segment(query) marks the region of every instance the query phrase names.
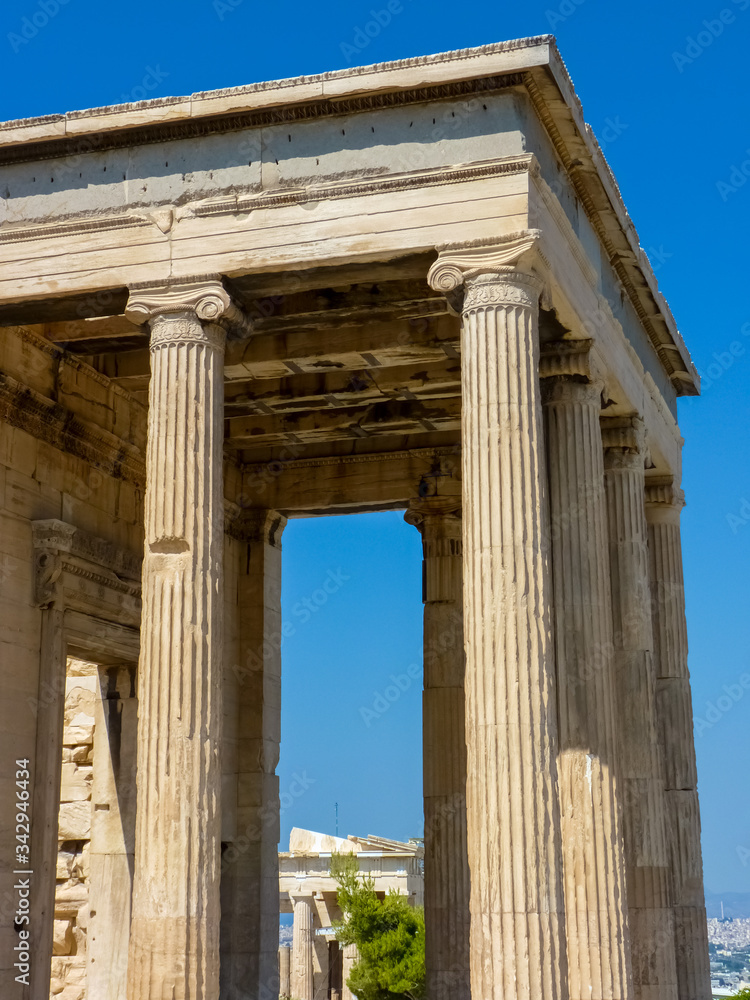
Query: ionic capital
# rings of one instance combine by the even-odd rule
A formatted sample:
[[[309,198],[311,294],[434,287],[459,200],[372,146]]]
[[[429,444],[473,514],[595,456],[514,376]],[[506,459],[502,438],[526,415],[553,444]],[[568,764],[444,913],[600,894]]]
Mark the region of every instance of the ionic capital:
[[[643,470],[647,457],[646,435],[644,422],[638,415],[627,417],[601,417],[601,427],[606,469],[632,469]]]
[[[439,246],[439,257],[428,273],[428,282],[433,289],[443,293],[453,304],[463,288],[465,295],[463,310],[488,305],[522,305],[530,308],[536,306],[544,286],[542,279],[531,271],[534,261],[542,259],[538,246],[540,230],[530,230],[497,239]]]
[[[216,349],[223,349],[225,326],[246,326],[246,320],[240,309],[234,304],[218,275],[209,275],[196,278],[178,279],[159,284],[143,283],[131,286],[125,317],[137,325],[148,323],[151,329],[151,349],[175,343],[203,343]]]
[[[591,349],[594,341],[587,339],[556,341],[544,343],[541,348],[540,357],[540,378],[572,377],[587,381],[593,381],[591,362]]]
[[[461,497],[430,497],[411,501],[404,517],[405,521],[418,529],[425,539],[428,535],[439,534],[444,537],[453,537],[460,540],[462,531],[462,506]]]
[[[231,537],[243,542],[256,543],[261,542],[276,548],[281,549],[281,538],[287,523],[287,517],[277,511],[258,508],[237,508],[232,513],[231,520],[227,523],[226,532]]]
[[[544,404],[571,404],[600,405],[604,384],[592,361],[591,349],[594,341],[586,339],[549,342],[542,344],[540,356],[539,371],[542,389],[542,399]]]
[[[661,513],[676,516],[678,520],[685,503],[685,493],[676,483],[674,477],[670,476],[652,477],[647,478],[645,493],[646,509],[650,519],[657,519]]]

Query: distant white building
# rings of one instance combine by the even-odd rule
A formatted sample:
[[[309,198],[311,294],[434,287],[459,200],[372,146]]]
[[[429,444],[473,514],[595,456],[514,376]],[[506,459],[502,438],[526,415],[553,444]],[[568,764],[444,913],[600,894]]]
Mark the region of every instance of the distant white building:
[[[357,855],[360,871],[373,878],[377,894],[383,897],[392,889],[407,897],[412,905],[424,905],[423,846],[418,840],[405,843],[374,836],[339,838],[296,828],[291,831],[289,851],[279,853],[279,872],[280,912],[294,914],[292,949],[283,946],[279,951],[280,995],[298,1000],[352,1000],[345,983],[356,956],[355,948],[341,948],[333,932],[333,922],[343,917],[337,902],[337,885],[330,873],[330,861],[332,853],[349,853]]]

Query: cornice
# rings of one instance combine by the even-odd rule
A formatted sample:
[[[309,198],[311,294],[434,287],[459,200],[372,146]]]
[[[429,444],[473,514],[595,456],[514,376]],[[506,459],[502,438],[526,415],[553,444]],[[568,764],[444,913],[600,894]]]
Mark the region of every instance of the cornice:
[[[158,122],[97,132],[52,137],[46,140],[3,146],[0,141],[0,165],[82,155],[87,153],[195,138],[253,128],[350,115],[366,111],[387,109],[448,99],[458,99],[523,85],[523,73],[509,72],[501,74],[407,89],[393,89],[374,93],[324,97],[311,101],[202,117],[182,117],[170,122]],[[389,64],[375,67],[361,67],[362,71],[389,72]],[[419,67],[427,62],[415,62],[402,65],[394,64],[391,69]],[[304,77],[288,83],[303,86],[311,81]],[[433,63],[440,60],[436,57],[423,57]],[[467,50],[466,58],[470,58],[471,50]]]
[[[634,236],[635,229],[627,213],[618,187],[610,169],[590,130],[584,126],[581,135],[584,141],[588,140],[587,150],[593,162],[588,166],[572,156],[566,138],[561,134],[548,103],[542,94],[532,72],[526,72],[524,84],[538,117],[548,134],[607,256],[608,261],[627,293],[629,299],[678,395],[698,395],[697,371],[687,371],[675,365],[674,354],[681,355],[681,338],[670,327],[671,314],[662,297],[650,286],[653,273]],[[595,201],[588,183],[594,177],[601,186],[601,194],[610,201],[610,208],[627,243],[627,252],[616,246],[611,233],[602,216],[601,198]],[[639,267],[644,276],[654,308],[646,308],[628,267],[629,263]],[[663,321],[675,347],[664,343],[654,323],[656,317]],[[580,118],[580,104],[576,101],[576,107],[571,109]],[[611,185],[614,202],[606,188],[605,181]]]

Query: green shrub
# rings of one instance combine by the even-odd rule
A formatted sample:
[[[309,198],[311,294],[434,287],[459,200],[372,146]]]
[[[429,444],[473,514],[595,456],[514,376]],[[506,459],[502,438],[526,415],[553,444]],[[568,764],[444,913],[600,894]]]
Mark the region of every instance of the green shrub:
[[[331,873],[339,885],[338,902],[344,916],[344,920],[335,924],[337,938],[341,944],[357,946],[359,957],[352,969],[347,985],[358,1000],[425,1000],[425,931],[423,910],[409,905],[406,897],[391,891],[385,899],[378,898],[371,878],[360,875],[357,857],[351,854],[333,854],[331,862]]]

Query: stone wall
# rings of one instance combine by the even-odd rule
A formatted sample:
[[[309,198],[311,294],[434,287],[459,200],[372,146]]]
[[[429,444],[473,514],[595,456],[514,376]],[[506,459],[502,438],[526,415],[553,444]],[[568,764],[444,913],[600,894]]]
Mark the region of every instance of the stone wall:
[[[5,1000],[23,1000],[29,991],[16,980],[14,949],[20,939],[12,924],[18,896],[13,889],[16,845],[13,815],[15,759],[30,759],[32,801],[35,807],[55,793],[49,807],[57,808],[58,785],[43,788],[44,764],[37,757],[38,721],[57,707],[65,687],[62,669],[51,684],[40,678],[44,612],[38,606],[35,590],[35,556],[31,526],[35,520],[56,518],[86,530],[136,555],[142,551],[143,455],[145,448],[145,411],[141,405],[92,369],[50,344],[39,329],[4,327],[0,339],[0,654],[3,694],[0,704],[0,897],[0,996]],[[72,795],[84,793],[90,747],[80,731],[65,752],[63,784],[71,798],[64,804],[63,829],[70,823],[65,840],[77,843],[86,840],[79,820],[89,807]],[[58,925],[59,965],[74,965],[78,957],[72,950],[85,930],[78,908],[65,919],[76,923]],[[59,883],[72,898],[86,868],[86,853],[70,850],[61,865]],[[49,947],[37,949],[41,879],[36,869],[32,886],[32,954],[49,963]],[[32,851],[40,842],[39,826],[32,813]],[[76,688],[86,687],[94,678],[76,677]]]
[[[99,697],[99,672],[96,664],[69,658],[67,668],[58,841],[57,880],[50,996],[60,1000],[86,1000],[87,946],[87,932],[90,908],[89,900],[92,791],[96,701]]]

